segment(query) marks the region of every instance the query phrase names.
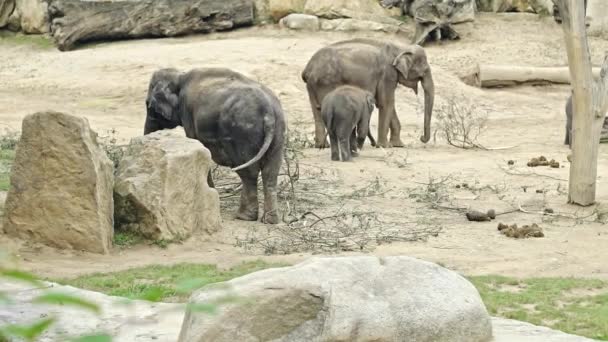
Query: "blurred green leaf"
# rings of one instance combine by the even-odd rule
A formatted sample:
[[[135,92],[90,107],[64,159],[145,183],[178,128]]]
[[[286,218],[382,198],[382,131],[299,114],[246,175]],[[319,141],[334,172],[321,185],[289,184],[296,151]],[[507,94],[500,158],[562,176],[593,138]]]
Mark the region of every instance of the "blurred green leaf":
[[[0,328],[3,335],[11,336],[21,338],[31,342],[35,341],[37,337],[38,337],[42,334],[55,322],[55,318],[46,318],[29,325],[10,325]]]
[[[65,305],[77,307],[89,310],[97,314],[100,314],[101,310],[99,306],[94,303],[72,295],[61,293],[47,293],[35,298],[32,303],[42,304]]]
[[[181,282],[176,285],[176,292],[182,294],[188,294],[195,290],[196,290],[200,288],[209,283],[208,279],[202,278],[190,278],[192,279],[187,279]]]
[[[104,334],[95,334],[93,335],[81,336],[81,337],[71,340],[71,342],[112,342],[112,338],[110,335]]]
[[[42,286],[43,284],[37,277],[29,273],[13,269],[0,269],[0,277],[8,278],[11,279],[27,283],[36,286]]]

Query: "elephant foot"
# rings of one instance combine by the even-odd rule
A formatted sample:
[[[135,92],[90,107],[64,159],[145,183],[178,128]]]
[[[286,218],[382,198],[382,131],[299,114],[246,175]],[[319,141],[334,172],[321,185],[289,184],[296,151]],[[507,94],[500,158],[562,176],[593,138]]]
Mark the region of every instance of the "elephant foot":
[[[279,216],[277,212],[277,210],[270,210],[272,211],[265,212],[262,218],[262,223],[269,224],[278,224],[279,222]]]
[[[392,144],[388,142],[384,141],[378,141],[376,145],[376,148],[391,148],[392,146]]]
[[[321,141],[319,141],[315,139],[315,148],[323,149],[325,148],[329,148],[330,146],[328,141],[327,140]]]
[[[390,147],[394,147],[399,148],[405,147],[405,145],[400,138],[395,138],[397,139],[391,139],[390,143]]]
[[[359,153],[355,151],[351,151],[351,156],[354,157],[358,157],[359,155]]]
[[[239,212],[237,212],[236,219],[242,220],[245,221],[257,221],[258,217],[258,212],[256,211],[239,210]]]

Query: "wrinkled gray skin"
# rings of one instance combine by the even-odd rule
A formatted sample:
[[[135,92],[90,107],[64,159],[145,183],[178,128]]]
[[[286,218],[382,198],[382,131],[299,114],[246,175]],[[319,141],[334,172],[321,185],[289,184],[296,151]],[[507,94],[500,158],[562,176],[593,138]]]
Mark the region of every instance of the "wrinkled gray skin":
[[[565,108],[566,118],[565,137],[564,144],[569,146],[571,149],[572,145],[572,131],[573,109],[573,105],[572,101],[573,97],[572,92],[567,101]],[[605,137],[608,133],[608,117],[605,116],[602,129],[600,138]]]
[[[571,149],[572,139],[572,111],[573,106],[572,101],[572,94],[571,94],[567,101],[565,109],[566,116],[567,122],[566,121],[565,135],[565,139],[564,144],[569,146]]]
[[[264,212],[262,223],[278,223],[277,199],[277,179],[282,162],[285,134],[285,123],[283,111],[277,97],[266,87],[236,72],[222,68],[202,68],[183,73],[175,69],[162,69],[155,72],[150,82],[146,102],[147,113],[144,134],[148,134],[158,130],[182,126],[188,138],[197,139],[209,149],[213,160],[219,165],[231,167],[240,177],[243,187],[237,218],[243,220],[254,221],[258,219],[258,207],[257,188],[258,176],[261,171],[264,191]]]
[[[352,160],[352,157],[358,156],[357,150],[362,148],[369,131],[369,126],[371,115],[374,109],[375,102],[372,94],[356,87],[348,86],[341,86],[332,91],[323,99],[321,113],[326,128],[330,138],[331,156],[331,160],[344,162]]]
[[[400,137],[401,126],[395,108],[395,92],[397,85],[401,84],[418,92],[418,83],[422,84],[425,96],[424,135],[420,138],[423,143],[429,142],[432,111],[434,102],[434,82],[424,49],[417,45],[401,47],[391,43],[369,39],[353,39],[335,43],[321,49],[314,54],[303,71],[302,78],[306,84],[315,121],[315,146],[321,148],[327,147],[325,128],[320,112],[323,99],[330,92],[342,85],[353,85],[373,94],[379,111],[379,123],[377,141],[377,147],[404,147]],[[387,139],[390,127],[390,143]]]

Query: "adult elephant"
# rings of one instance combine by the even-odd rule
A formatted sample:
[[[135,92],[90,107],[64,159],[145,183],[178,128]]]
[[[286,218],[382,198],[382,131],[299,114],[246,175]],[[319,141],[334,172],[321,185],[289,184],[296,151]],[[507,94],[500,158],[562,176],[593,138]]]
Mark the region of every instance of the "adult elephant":
[[[277,194],[277,179],[282,162],[285,134],[285,122],[283,110],[277,97],[266,87],[232,70],[221,68],[200,68],[183,73],[175,69],[162,69],[155,72],[150,80],[146,102],[147,113],[144,134],[148,134],[158,130],[183,126],[187,137],[198,140],[211,151],[212,160],[219,165],[231,167],[240,177],[243,187],[237,219],[253,221],[258,220],[258,207],[257,188],[258,176],[261,170],[264,192],[264,214],[261,220],[266,223],[278,223]]]
[[[399,83],[418,92],[418,83],[421,83],[425,95],[424,122],[424,133],[420,140],[425,143],[429,141],[431,120],[434,101],[434,84],[430,67],[427,61],[425,50],[420,46],[416,45],[401,47],[394,44],[370,39],[353,39],[335,43],[321,49],[314,54],[302,73],[302,78],[306,85],[315,121],[315,146],[320,148],[327,147],[325,129],[320,112],[322,100],[329,92],[342,85],[353,85],[368,91],[374,95],[379,112],[379,123],[377,141],[377,147],[404,147],[400,137],[401,126],[395,110],[395,89]],[[390,127],[390,144],[387,139]]]

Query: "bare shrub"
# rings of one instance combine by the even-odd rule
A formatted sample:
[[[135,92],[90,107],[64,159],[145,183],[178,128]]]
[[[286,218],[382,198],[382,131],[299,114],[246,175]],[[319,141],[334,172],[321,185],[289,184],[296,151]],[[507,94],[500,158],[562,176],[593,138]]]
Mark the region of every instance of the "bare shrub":
[[[16,131],[8,130],[10,129],[5,129],[3,133],[0,136],[0,150],[15,150],[18,143],[20,139],[20,133]]]
[[[451,98],[444,104],[437,109],[435,115],[437,119],[435,134],[439,133],[439,135],[445,139],[449,145],[460,148],[467,149],[478,148],[485,149],[478,141],[478,137],[483,133],[487,126],[488,115],[487,112],[481,110],[472,104],[468,104],[464,98]]]
[[[100,146],[105,152],[109,159],[113,162],[115,172],[118,167],[120,161],[124,155],[124,152],[127,146],[118,144],[117,131],[113,128],[106,131],[105,135],[98,135],[98,142]]]

